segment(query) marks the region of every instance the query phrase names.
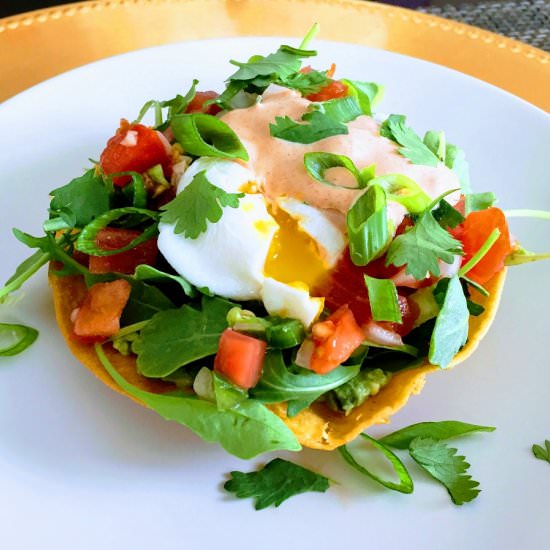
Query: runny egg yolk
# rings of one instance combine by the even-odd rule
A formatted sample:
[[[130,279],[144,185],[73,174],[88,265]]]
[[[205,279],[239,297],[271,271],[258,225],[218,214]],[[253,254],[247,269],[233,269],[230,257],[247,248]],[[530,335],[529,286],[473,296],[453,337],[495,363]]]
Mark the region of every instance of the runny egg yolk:
[[[281,209],[270,208],[270,213],[276,221],[279,227],[272,240],[264,267],[264,275],[288,284],[299,282],[304,284],[311,288],[318,287],[324,280],[328,274],[328,267],[320,256],[317,244],[310,236],[299,228],[297,221]]]

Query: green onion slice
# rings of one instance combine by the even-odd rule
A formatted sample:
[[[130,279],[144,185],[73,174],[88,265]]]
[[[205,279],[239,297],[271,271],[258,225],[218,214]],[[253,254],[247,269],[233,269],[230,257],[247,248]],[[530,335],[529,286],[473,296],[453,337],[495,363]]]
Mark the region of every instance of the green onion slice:
[[[370,185],[378,185],[385,190],[388,200],[402,204],[411,214],[418,214],[427,209],[432,202],[432,200],[415,181],[408,177],[400,174],[389,174],[376,177],[370,181]]]
[[[82,229],[75,243],[75,248],[80,251],[87,254],[97,256],[106,256],[118,254],[131,249],[155,236],[158,232],[158,228],[156,223],[150,226],[128,244],[118,249],[112,250],[108,250],[100,249],[96,243],[96,238],[99,231],[105,228],[114,221],[126,215],[135,214],[151,218],[156,222],[159,217],[159,213],[151,210],[131,207],[125,207],[111,210],[99,216]]]
[[[355,265],[364,266],[377,257],[386,249],[391,239],[391,235],[388,226],[386,200],[386,194],[383,188],[377,185],[370,185],[365,193],[359,197],[347,213],[347,226],[351,259]]]
[[[397,290],[394,282],[389,279],[378,279],[365,274],[364,279],[368,292],[370,307],[374,321],[385,321],[389,322],[402,323],[402,317],[398,299]]]
[[[13,356],[22,352],[35,342],[39,334],[37,330],[31,327],[19,324],[0,323],[0,356]]]
[[[399,478],[399,483],[392,482],[381,478],[366,468],[365,466],[358,463],[345,445],[337,449],[347,463],[359,472],[384,486],[389,489],[408,494],[412,493],[414,487],[412,479],[405,466],[397,456],[390,449],[380,442],[371,437],[363,433],[359,435],[367,440],[389,460]]]
[[[332,187],[340,187],[348,189],[364,189],[373,177],[373,165],[359,171],[352,160],[348,156],[325,152],[311,152],[304,155],[304,165],[309,175],[314,179],[319,182]],[[325,178],[325,171],[332,168],[344,168],[355,178],[357,185],[353,187],[344,187],[331,182]]]
[[[248,153],[236,134],[226,123],[214,116],[201,113],[173,115],[171,126],[175,137],[187,153],[198,156],[206,156],[222,158],[240,159],[245,161],[249,160]]]

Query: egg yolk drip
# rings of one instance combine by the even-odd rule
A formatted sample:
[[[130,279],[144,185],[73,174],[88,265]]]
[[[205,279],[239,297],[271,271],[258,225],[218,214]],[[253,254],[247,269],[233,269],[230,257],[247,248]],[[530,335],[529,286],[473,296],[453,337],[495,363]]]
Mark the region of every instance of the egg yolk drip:
[[[270,213],[277,222],[279,227],[272,240],[264,267],[264,272],[266,276],[287,284],[298,283],[306,284],[310,289],[317,287],[325,280],[328,275],[329,268],[322,259],[316,242],[306,233],[300,229],[297,221],[281,209],[269,208]]]

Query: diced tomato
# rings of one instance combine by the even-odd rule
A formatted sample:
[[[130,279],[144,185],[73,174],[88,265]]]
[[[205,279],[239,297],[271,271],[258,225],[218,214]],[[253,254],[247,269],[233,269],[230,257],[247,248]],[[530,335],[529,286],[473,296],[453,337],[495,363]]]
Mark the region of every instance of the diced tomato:
[[[91,273],[96,274],[115,272],[127,274],[132,274],[137,266],[141,264],[155,265],[158,253],[157,238],[152,238],[138,245],[134,248],[124,252],[107,256],[89,256],[89,269]],[[115,250],[124,247],[141,234],[139,231],[120,228],[106,228],[99,231],[96,240],[97,247],[103,250]]]
[[[120,317],[131,293],[131,286],[126,280],[120,279],[110,282],[98,283],[89,288],[83,303],[77,311],[74,320],[73,331],[75,336],[84,343],[90,343],[103,341],[116,333],[120,328]]]
[[[342,82],[337,80],[333,80],[318,92],[313,94],[309,94],[306,98],[311,101],[318,102],[327,101],[333,99],[345,97],[348,93],[348,89],[347,85]]]
[[[117,172],[132,171],[142,173],[158,164],[162,164],[165,177],[170,178],[172,167],[172,159],[165,142],[159,133],[153,129],[140,124],[130,124],[126,121],[122,120],[119,128],[114,136],[109,139],[105,148],[100,157],[100,165],[105,174],[109,175]],[[122,187],[131,181],[130,176],[120,176],[113,179],[115,185]]]
[[[350,357],[353,352],[359,347],[365,338],[364,334],[356,321],[352,312],[345,304],[324,321],[315,323],[312,328],[312,335],[314,347],[309,366],[313,371],[319,374],[325,374],[336,368]]]
[[[204,104],[206,101],[217,98],[220,95],[214,91],[204,91],[202,92],[198,91],[192,101],[189,104],[187,108],[186,113],[195,113],[202,112],[206,114],[214,115],[223,110],[216,104],[212,104],[205,107]]]
[[[226,329],[222,334],[220,339],[218,351],[215,358],[214,365],[214,370],[228,378],[232,383],[246,389],[254,387],[258,382],[261,376],[262,366],[267,346],[266,342],[235,331],[231,329]]]
[[[487,253],[466,275],[473,280],[480,284],[484,284],[498,272],[503,269],[505,258],[512,250],[509,231],[506,218],[502,210],[495,207],[491,207],[484,210],[472,212],[467,216],[463,226],[462,240],[464,252],[463,264],[467,263],[477,252],[485,242],[495,228],[499,229],[501,234]]]

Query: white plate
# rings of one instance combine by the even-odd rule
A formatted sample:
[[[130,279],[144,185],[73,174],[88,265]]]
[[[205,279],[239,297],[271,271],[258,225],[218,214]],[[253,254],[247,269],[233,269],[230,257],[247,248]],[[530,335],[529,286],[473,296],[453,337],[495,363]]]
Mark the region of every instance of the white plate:
[[[291,458],[340,482],[324,494],[308,494],[293,498],[278,508],[255,512],[249,500],[236,501],[220,489],[226,473],[234,469],[250,471],[266,458],[243,462],[105,388],[71,356],[56,328],[44,271],[26,285],[25,299],[15,307],[1,309],[2,320],[17,320],[40,328],[40,340],[20,357],[0,360],[0,546],[7,549],[274,548],[490,548],[543,547],[550,531],[547,515],[550,486],[550,465],[534,459],[529,447],[550,437],[548,386],[549,264],[534,264],[511,269],[497,320],[475,356],[455,370],[430,376],[424,391],[395,416],[391,426],[371,430],[376,435],[419,421],[454,419],[497,426],[496,433],[466,437],[454,443],[472,464],[471,473],[484,490],[475,502],[455,507],[442,487],[411,465],[416,491],[408,496],[384,490],[350,470],[336,453],[305,451]],[[29,252],[8,234],[13,226],[38,234],[48,203],[47,193],[81,173],[89,157],[96,158],[121,117],[133,118],[146,99],[167,98],[186,90],[193,76],[201,79],[201,89],[218,89],[231,70],[227,58],[246,59],[250,54],[271,51],[281,42],[277,39],[243,38],[180,44],[145,50],[101,61],[44,82],[0,106],[0,184],[2,257],[0,277],[3,281]],[[444,128],[450,141],[466,149],[476,191],[495,190],[503,207],[550,209],[548,146],[550,142],[549,116],[507,93],[449,69],[387,52],[344,44],[318,42],[320,68],[335,60],[339,75],[386,84],[382,111],[409,114],[409,123],[419,131]],[[549,226],[536,221],[513,222],[513,230],[528,249],[548,249]]]

